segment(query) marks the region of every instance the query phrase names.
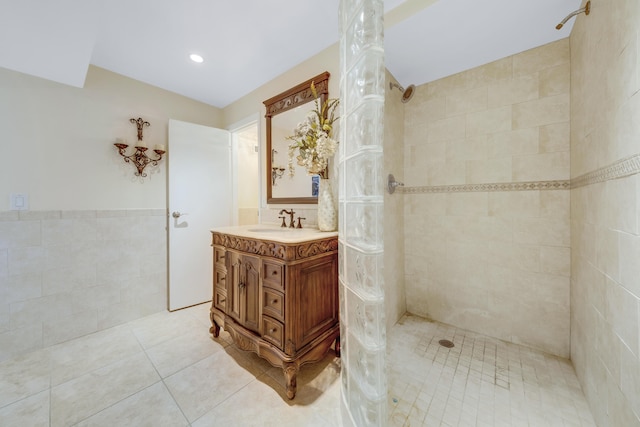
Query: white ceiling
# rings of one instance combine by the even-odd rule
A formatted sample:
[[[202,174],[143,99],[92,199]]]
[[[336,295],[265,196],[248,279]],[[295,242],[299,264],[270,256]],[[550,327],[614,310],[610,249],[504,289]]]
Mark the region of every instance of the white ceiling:
[[[83,86],[89,63],[221,108],[226,106],[338,41],[337,0],[57,0],[0,0],[0,66],[77,87]],[[385,10],[397,12],[393,17],[388,13],[385,34],[385,65],[401,84],[421,84],[568,36],[572,27],[573,19],[559,32],[554,27],[558,22],[581,5],[581,0],[385,0]],[[188,59],[190,53],[198,53],[206,59],[201,65]]]

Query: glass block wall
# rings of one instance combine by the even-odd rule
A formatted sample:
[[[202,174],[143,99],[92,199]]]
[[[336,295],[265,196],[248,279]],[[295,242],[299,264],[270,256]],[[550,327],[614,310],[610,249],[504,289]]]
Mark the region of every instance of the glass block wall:
[[[385,77],[383,39],[383,2],[379,0],[340,0],[340,81],[341,115],[339,165],[339,202],[340,306],[342,353],[342,404],[344,425],[369,426],[385,426],[387,421],[386,377],[385,360],[386,342],[384,313],[383,250],[383,125]]]

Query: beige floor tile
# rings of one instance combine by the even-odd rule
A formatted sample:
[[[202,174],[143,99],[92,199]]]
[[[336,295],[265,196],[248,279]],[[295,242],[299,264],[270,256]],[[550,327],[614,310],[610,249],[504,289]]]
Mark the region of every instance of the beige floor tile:
[[[16,357],[0,363],[0,408],[44,390],[50,389],[50,357],[48,351],[44,350],[39,350],[24,356]]]
[[[130,396],[160,380],[158,374],[146,355],[141,353],[124,359],[108,366],[89,373],[51,389],[51,427],[64,426],[74,424]]]
[[[265,371],[266,367],[255,361],[249,359],[234,349],[228,348],[212,355],[180,371],[164,380],[169,390],[190,422],[194,421],[238,391],[253,381]]]
[[[49,404],[50,394],[48,389],[0,409],[0,426],[18,426],[41,427],[49,427]]]
[[[319,362],[303,366],[297,375],[298,391],[294,401],[286,398],[282,371],[254,354],[236,349],[228,333],[223,330],[216,340],[209,335],[209,306],[204,304],[172,313],[161,313],[117,327],[0,363],[0,425],[79,425],[83,426],[132,425],[192,425],[197,427],[214,426],[341,426],[340,403],[340,361],[332,350]],[[570,362],[533,350],[407,314],[387,335],[390,425],[403,426],[423,418],[422,425],[534,425],[558,420],[567,425],[595,425]],[[456,347],[447,350],[437,342],[444,338],[452,340]],[[416,416],[413,406],[423,411]]]
[[[53,387],[97,369],[104,367],[124,358],[134,355],[143,351],[137,339],[127,326],[123,325],[83,337],[51,347],[51,382]]]
[[[173,427],[188,426],[189,424],[162,381],[151,386],[127,398],[79,423],[76,427],[98,427],[129,426],[144,427],[169,426]]]
[[[251,426],[334,426],[338,427],[342,425],[340,418],[339,403],[339,382],[334,382],[325,394],[316,395],[314,401],[306,400],[298,400],[298,396],[293,400],[288,400],[280,386],[270,375],[264,374],[237,392],[193,423],[192,427],[204,427],[216,425]],[[251,406],[246,404],[252,402]]]
[[[195,330],[199,330],[203,328],[202,322],[197,320],[189,311],[181,310],[173,312],[162,312],[128,323],[131,329],[138,339],[143,347],[147,349],[159,344],[164,341],[181,336]]]
[[[147,354],[163,379],[219,351],[222,351],[224,347],[217,342],[213,341],[205,327],[197,330],[193,330],[183,335],[163,342],[147,350]]]
[[[204,326],[208,328],[211,327],[210,314],[211,303],[205,303],[185,309],[185,311],[195,317],[197,320],[202,322]]]

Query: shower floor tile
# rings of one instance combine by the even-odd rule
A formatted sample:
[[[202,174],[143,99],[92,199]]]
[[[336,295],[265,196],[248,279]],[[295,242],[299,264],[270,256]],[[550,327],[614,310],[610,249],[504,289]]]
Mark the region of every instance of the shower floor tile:
[[[411,315],[405,315],[387,334],[389,400],[390,426],[449,426],[453,427],[480,426],[595,426],[592,415],[588,410],[585,398],[570,361],[535,350]],[[438,343],[444,339],[453,342],[454,348],[447,348]]]

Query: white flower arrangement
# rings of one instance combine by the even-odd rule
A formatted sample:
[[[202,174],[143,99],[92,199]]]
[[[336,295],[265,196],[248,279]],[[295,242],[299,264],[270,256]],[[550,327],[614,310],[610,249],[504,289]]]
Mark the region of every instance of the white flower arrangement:
[[[335,117],[335,110],[339,103],[339,99],[328,99],[320,106],[319,100],[315,86],[312,81],[311,90],[315,98],[315,109],[310,111],[305,118],[294,130],[294,135],[286,137],[292,141],[288,148],[289,160],[288,167],[290,176],[295,175],[294,158],[298,165],[305,167],[309,175],[318,175],[326,179],[326,170],[328,163],[328,159],[334,155],[338,146],[338,141],[332,138],[333,124],[337,117]]]

